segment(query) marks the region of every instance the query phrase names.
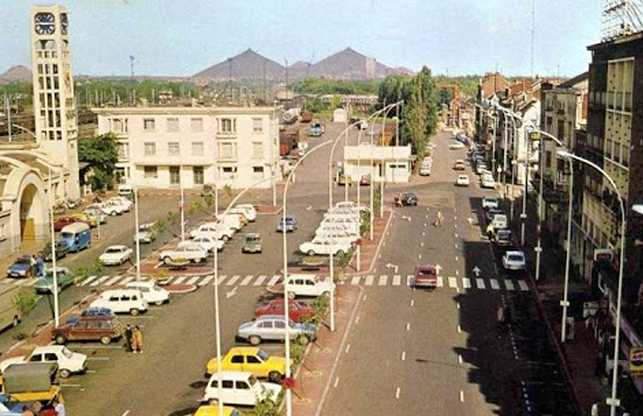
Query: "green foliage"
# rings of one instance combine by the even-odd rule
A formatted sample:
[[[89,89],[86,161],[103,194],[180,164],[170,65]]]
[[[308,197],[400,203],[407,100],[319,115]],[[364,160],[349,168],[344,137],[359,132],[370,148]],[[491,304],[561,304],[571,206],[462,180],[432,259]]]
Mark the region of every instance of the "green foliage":
[[[453,91],[449,89],[445,89],[441,88],[438,93],[439,101],[440,105],[444,104],[448,105],[453,99],[454,98],[453,93]]]
[[[167,223],[165,219],[161,218],[157,220],[156,220],[153,227],[157,233],[161,233],[167,229]]]
[[[167,222],[169,225],[173,225],[179,222],[180,218],[180,217],[179,213],[175,212],[169,212],[166,218],[167,218]]]
[[[319,323],[323,322],[324,319],[328,312],[329,312],[330,300],[328,296],[319,296],[312,301],[312,306],[315,311],[316,321]]]
[[[370,230],[370,220],[371,220],[369,211],[361,211],[360,214],[360,236],[364,235],[364,234]]]
[[[341,96],[339,95],[333,95],[330,106],[330,109],[334,110],[334,109],[342,107],[341,106]]]
[[[37,297],[36,293],[32,290],[23,289],[19,292],[12,298],[12,302],[13,306],[17,309],[19,313],[23,316],[28,314],[35,308]]]
[[[449,84],[458,86],[461,94],[472,97],[477,97],[478,84],[482,76],[478,75],[470,75],[454,77],[449,77],[442,75],[440,76],[436,76],[435,79],[436,83],[441,84]]]
[[[382,108],[385,104],[390,104],[402,100],[406,103],[411,95],[411,82],[413,78],[411,76],[402,74],[395,74],[387,77],[380,85],[378,95],[379,108]]]
[[[435,82],[432,78],[430,70],[424,66],[421,71],[414,77],[411,83],[411,94],[403,109],[402,122],[403,141],[411,144],[415,154],[422,153],[427,146],[430,135],[434,133],[437,117],[437,103],[438,99]]]
[[[374,213],[379,211],[381,208],[382,200],[382,196],[381,187],[376,187],[374,191],[373,200],[373,205]]]
[[[283,390],[279,397],[275,400],[271,399],[272,398],[257,399],[255,403],[254,414],[256,416],[279,416],[279,404],[283,397],[284,393]]]
[[[78,158],[80,163],[88,163],[93,173],[88,179],[92,190],[97,191],[111,188],[113,185],[115,168],[118,157],[118,150],[116,136],[110,133],[99,136],[95,136],[79,140],[78,145]],[[80,176],[81,184],[84,184],[84,176]]]
[[[316,94],[320,95],[329,94],[336,94],[345,95],[349,94],[364,95],[372,95],[377,94],[381,80],[341,80],[327,79],[307,77],[303,80],[293,84],[292,87],[295,92],[302,94]]]
[[[202,199],[196,199],[189,202],[187,210],[188,214],[194,214],[195,212],[203,210],[205,207],[205,203]]]
[[[225,196],[230,197],[233,195],[233,191],[232,187],[228,184],[226,184],[223,188],[223,192]]]
[[[92,262],[89,268],[89,270],[92,275],[96,275],[103,274],[105,270],[105,267],[103,263],[97,258],[95,258]]]
[[[304,110],[310,111],[314,113],[315,114],[319,113],[327,109],[326,105],[319,99],[317,98],[315,99],[310,101],[306,101],[303,107]]]
[[[206,206],[209,207],[215,204],[214,196],[210,194],[206,194],[204,195],[203,196],[203,200]]]
[[[90,268],[86,266],[82,265],[81,265],[74,270],[75,282],[79,283],[85,280],[92,274]]]
[[[293,360],[295,364],[299,364],[302,362],[305,355],[305,349],[303,346],[298,343],[294,342],[295,343],[291,343],[290,350],[290,356],[292,360]]]

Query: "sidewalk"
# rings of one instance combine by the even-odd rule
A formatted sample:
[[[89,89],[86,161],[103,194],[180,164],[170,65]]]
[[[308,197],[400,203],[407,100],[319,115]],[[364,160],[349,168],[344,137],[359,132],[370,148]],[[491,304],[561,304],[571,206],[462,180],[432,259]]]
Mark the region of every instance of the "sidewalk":
[[[361,239],[360,250],[360,258],[359,271],[358,268],[357,255],[354,255],[350,263],[345,272],[345,275],[357,275],[371,272],[379,251],[383,239],[392,219],[394,212],[386,207],[382,219],[379,215],[375,215],[373,226],[373,240],[369,239],[369,232]]]

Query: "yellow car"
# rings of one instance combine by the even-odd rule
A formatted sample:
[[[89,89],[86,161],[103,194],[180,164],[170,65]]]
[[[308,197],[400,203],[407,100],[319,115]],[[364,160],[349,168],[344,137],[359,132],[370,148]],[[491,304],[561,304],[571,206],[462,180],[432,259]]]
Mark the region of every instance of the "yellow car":
[[[217,405],[207,405],[205,406],[200,406],[197,410],[193,416],[219,416],[218,407]],[[246,416],[242,412],[235,408],[230,406],[223,406],[223,416]]]
[[[286,360],[282,357],[269,356],[267,352],[257,347],[233,347],[228,352],[221,360],[221,371],[238,371],[251,372],[256,378],[267,378],[273,382],[279,383],[285,375],[286,369]],[[206,372],[207,377],[217,371],[217,360],[215,356],[207,363]]]
[[[88,216],[87,214],[83,213],[75,213],[70,215],[70,217],[77,218],[88,224],[92,228],[97,227],[98,225],[98,219],[94,216]]]

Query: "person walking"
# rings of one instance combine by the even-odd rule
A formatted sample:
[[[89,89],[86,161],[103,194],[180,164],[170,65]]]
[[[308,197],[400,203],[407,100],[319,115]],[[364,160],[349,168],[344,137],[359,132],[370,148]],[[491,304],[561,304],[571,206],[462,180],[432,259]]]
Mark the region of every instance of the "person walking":
[[[441,212],[441,211],[438,210],[435,217],[435,225],[436,227],[440,227],[442,224],[443,220],[443,216]]]
[[[593,416],[599,416],[598,406],[598,402],[597,402],[593,404],[592,403],[590,415]]]
[[[143,353],[143,339],[142,334],[138,325],[134,327],[132,338],[132,348],[134,353]]]
[[[59,398],[55,398],[53,404],[54,402],[54,410],[56,411],[56,415],[59,416],[66,416],[66,409],[65,404],[61,402]]]
[[[492,240],[494,233],[494,228],[492,222],[489,222],[487,225],[486,229],[486,233],[488,237],[489,240]]]
[[[123,336],[124,342],[124,346],[126,350],[126,352],[131,352],[133,351],[132,344],[133,333],[130,324],[127,324],[124,330]]]

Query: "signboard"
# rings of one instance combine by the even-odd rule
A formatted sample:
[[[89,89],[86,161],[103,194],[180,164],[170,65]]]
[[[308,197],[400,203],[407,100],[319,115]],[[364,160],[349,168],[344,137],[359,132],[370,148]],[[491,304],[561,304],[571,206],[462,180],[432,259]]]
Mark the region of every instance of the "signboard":
[[[632,346],[629,350],[629,370],[630,376],[639,378],[643,376],[643,347],[637,346]]]
[[[538,132],[531,132],[530,135],[530,139],[533,141],[537,141],[541,139],[541,134]]]
[[[612,249],[595,249],[594,252],[594,261],[606,261],[610,262],[613,260],[614,252]]]

